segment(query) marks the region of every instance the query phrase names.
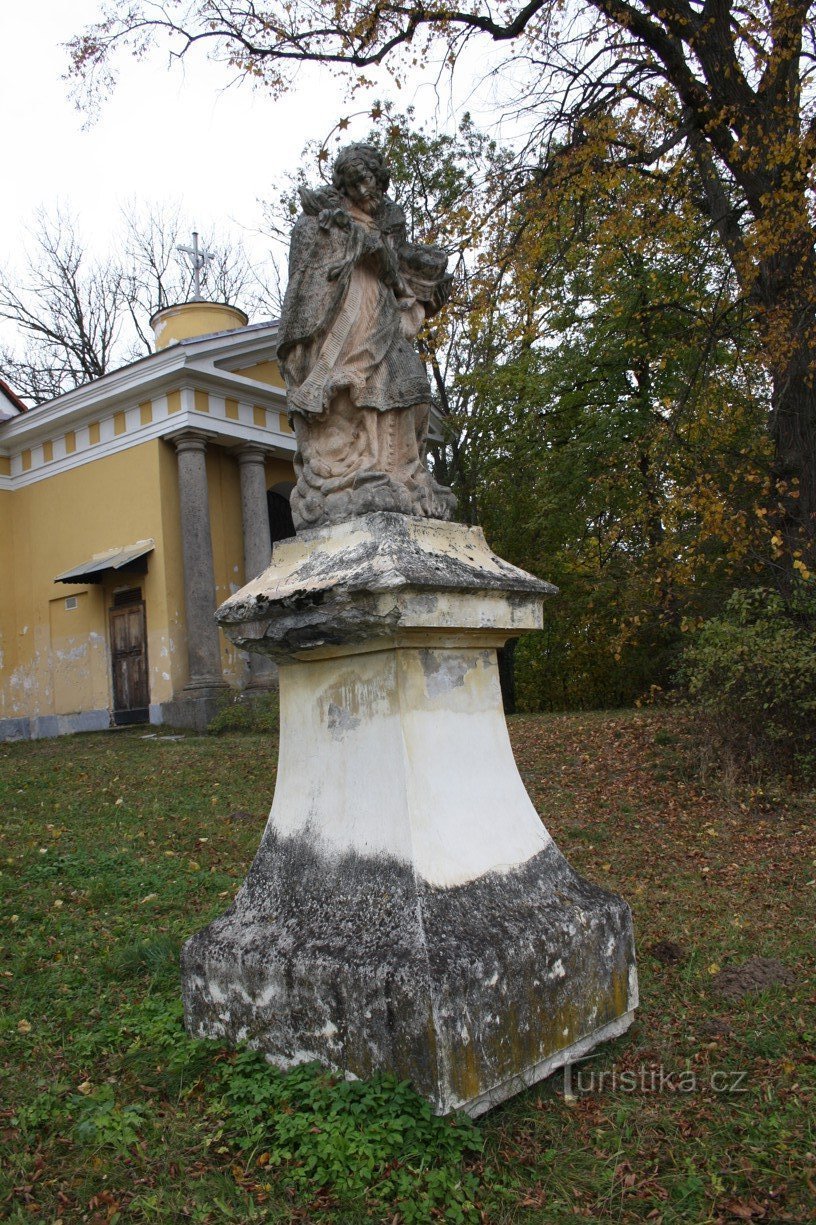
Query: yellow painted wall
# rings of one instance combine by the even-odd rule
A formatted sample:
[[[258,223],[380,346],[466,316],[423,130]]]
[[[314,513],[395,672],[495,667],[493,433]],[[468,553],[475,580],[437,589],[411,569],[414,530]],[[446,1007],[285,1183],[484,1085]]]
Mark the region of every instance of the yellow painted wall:
[[[4,562],[13,575],[13,649],[3,653],[12,662],[3,667],[0,688],[0,709],[3,717],[34,716],[71,713],[85,709],[105,709],[111,706],[108,611],[115,589],[140,585],[146,605],[151,702],[169,699],[173,689],[161,663],[168,634],[160,470],[160,441],[154,440],[39,481],[6,495],[11,502],[10,522],[14,556]],[[146,575],[110,577],[102,584],[54,584],[54,576],[91,558],[93,554],[153,537],[155,544]],[[65,598],[76,594],[79,607],[66,610]],[[3,582],[3,608],[9,600]],[[8,552],[7,533],[3,531],[4,547]]]
[[[156,350],[161,349],[180,341],[223,331],[233,330],[246,325],[248,319],[245,313],[238,308],[224,304],[201,301],[194,301],[169,306],[156,313],[150,320],[154,330]]]
[[[0,718],[31,717],[109,709],[112,704],[108,615],[116,590],[139,586],[145,600],[151,704],[168,701],[179,694],[188,677],[177,460],[173,444],[158,438],[14,490],[0,492]],[[243,539],[238,461],[227,450],[211,444],[206,453],[217,604],[244,584]],[[109,572],[102,584],[55,585],[53,576],[89,560],[94,554],[149,538],[155,542],[144,576]],[[229,684],[243,686],[248,678],[247,660],[221,635],[223,673]],[[267,458],[267,487],[293,480],[294,472],[288,459]],[[77,608],[66,608],[66,597],[77,596]]]
[[[48,605],[53,696],[53,714],[68,714],[80,711],[97,709],[94,691],[94,672],[96,668],[94,635],[105,611],[99,592],[87,590],[79,593],[72,600],[61,594],[50,600]],[[67,607],[75,602],[77,607]]]
[[[16,607],[13,556],[13,495],[11,491],[0,490],[0,678],[4,677],[16,665]],[[4,686],[0,682],[0,718],[6,717],[5,707],[6,699]]]
[[[260,382],[267,383],[277,387],[284,388],[285,384],[277,362],[267,361],[234,371],[238,375]]]
[[[280,483],[294,484],[295,480],[294,468],[291,461],[277,457],[267,456],[265,463],[265,471],[267,490]]]

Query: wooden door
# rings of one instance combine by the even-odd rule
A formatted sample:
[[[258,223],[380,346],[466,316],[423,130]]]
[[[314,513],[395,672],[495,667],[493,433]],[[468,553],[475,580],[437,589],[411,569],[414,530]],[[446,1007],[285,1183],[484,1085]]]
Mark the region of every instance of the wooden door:
[[[149,696],[145,615],[144,601],[110,609],[110,633],[113,685],[113,709],[114,723],[118,725],[130,723],[147,722],[149,717]]]

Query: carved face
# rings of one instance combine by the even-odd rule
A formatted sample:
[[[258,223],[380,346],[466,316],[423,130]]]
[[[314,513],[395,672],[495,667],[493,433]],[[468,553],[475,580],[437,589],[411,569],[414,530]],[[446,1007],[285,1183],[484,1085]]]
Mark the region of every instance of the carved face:
[[[378,185],[375,177],[362,160],[356,160],[349,163],[343,170],[343,191],[355,206],[369,214],[373,214],[382,200],[382,191]]]

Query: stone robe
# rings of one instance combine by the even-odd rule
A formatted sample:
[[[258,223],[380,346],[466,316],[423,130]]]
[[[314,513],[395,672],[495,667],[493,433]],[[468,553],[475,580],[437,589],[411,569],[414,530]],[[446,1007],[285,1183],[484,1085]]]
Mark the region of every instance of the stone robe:
[[[303,192],[304,211],[294,226],[290,251],[290,278],[280,324],[278,356],[287,383],[288,407],[299,445],[295,461],[298,482],[291,499],[295,526],[312,526],[384,509],[447,519],[453,510],[453,496],[434,482],[424,463],[431,389],[424,368],[412,342],[425,317],[440,306],[449,291],[445,254],[433,247],[415,247],[405,242],[403,212],[388,199],[373,218],[334,191]]]

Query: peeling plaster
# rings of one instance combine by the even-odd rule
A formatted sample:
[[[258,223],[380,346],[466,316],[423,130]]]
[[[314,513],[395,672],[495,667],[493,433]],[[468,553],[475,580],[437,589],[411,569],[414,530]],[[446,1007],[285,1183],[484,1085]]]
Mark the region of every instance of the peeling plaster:
[[[344,739],[345,733],[359,727],[361,721],[359,717],[352,715],[348,709],[339,707],[336,703],[330,702],[328,708],[327,726],[333,739],[338,740]]]
[[[444,652],[421,650],[419,656],[426,680],[426,691],[429,698],[436,698],[454,688],[463,686],[468,672],[478,664],[472,655],[455,655],[451,652]]]
[[[80,660],[87,659],[89,652],[89,643],[85,641],[76,646],[66,650],[62,650],[56,649],[51,657],[60,663],[68,663]],[[81,675],[86,675],[86,672]]]

